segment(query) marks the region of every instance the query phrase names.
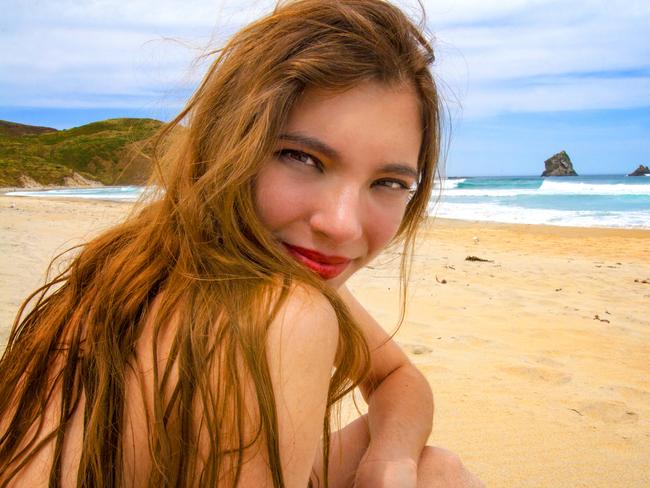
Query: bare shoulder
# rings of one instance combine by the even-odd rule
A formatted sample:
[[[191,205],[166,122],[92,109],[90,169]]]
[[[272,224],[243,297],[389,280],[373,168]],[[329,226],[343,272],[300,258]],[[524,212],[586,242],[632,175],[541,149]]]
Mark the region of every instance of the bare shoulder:
[[[316,340],[323,340],[336,343],[338,336],[338,323],[335,311],[325,296],[320,291],[305,285],[297,284],[292,286],[287,297],[270,327],[270,341],[274,334],[283,333],[293,334],[295,339],[312,339],[308,342]]]
[[[314,375],[326,375],[328,380],[333,365],[338,344],[338,320],[330,302],[317,290],[303,285],[294,285],[270,326],[267,338],[267,355],[270,367],[275,367],[277,371],[283,370],[283,376],[298,371],[309,371]]]
[[[289,291],[287,299],[283,305],[285,312],[307,313],[316,314],[315,316],[325,321],[336,321],[336,315],[331,304],[321,291],[304,284],[297,283],[292,285]]]
[[[336,315],[328,300],[316,290],[296,284],[291,290],[269,327],[266,342],[266,353],[273,390],[278,422],[278,441],[285,487],[302,487],[307,486],[313,462],[321,437],[330,381],[338,343],[338,325]],[[241,486],[270,486],[265,459],[261,455],[249,461],[242,471]]]

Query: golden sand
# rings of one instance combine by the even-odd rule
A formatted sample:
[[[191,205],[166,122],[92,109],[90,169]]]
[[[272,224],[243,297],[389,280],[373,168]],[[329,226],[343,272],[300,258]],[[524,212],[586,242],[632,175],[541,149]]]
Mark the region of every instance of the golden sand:
[[[650,487],[650,231],[494,224],[436,219],[424,230],[414,258],[407,316],[396,337],[430,382],[436,398],[435,426],[429,442],[457,451],[467,466],[491,487]],[[53,200],[0,196],[2,236],[0,243],[0,344],[4,344],[14,315],[22,299],[42,282],[45,269],[51,257],[122,219],[132,207],[128,204],[86,201]],[[375,317],[391,331],[398,315],[398,253],[389,251],[351,280],[350,287]],[[468,255],[488,261],[466,261]]]

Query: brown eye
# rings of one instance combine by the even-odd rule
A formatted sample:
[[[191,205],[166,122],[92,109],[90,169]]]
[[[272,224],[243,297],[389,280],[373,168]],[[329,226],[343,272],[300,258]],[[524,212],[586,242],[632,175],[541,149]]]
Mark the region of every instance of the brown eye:
[[[390,178],[387,178],[376,181],[373,186],[377,186],[383,188],[396,191],[408,191],[412,190],[412,186],[405,181],[398,179]]]
[[[283,149],[278,152],[278,157],[284,160],[291,162],[298,163],[302,164],[306,166],[311,166],[320,169],[321,167],[320,161],[307,153],[298,150],[290,149]]]

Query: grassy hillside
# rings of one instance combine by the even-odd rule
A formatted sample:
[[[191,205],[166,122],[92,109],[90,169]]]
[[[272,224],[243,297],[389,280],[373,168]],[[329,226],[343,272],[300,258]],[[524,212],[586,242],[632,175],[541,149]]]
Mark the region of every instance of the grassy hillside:
[[[56,129],[47,127],[27,125],[23,124],[0,120],[0,135],[19,136],[24,135],[37,134],[49,132],[55,132]]]
[[[22,186],[21,176],[26,176],[43,185],[62,185],[65,178],[77,173],[86,178],[98,181],[106,185],[139,184],[147,180],[151,169],[147,158],[137,155],[141,141],[150,137],[163,123],[152,119],[132,119],[124,118],[105,120],[66,130],[59,131],[52,129],[0,121],[0,186]]]

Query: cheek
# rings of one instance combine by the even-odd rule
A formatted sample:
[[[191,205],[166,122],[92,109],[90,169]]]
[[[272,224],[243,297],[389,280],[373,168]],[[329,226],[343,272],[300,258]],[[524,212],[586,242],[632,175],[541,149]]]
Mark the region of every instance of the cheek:
[[[304,209],[299,203],[304,200],[300,186],[288,182],[281,172],[274,171],[270,170],[261,172],[257,180],[255,187],[255,200],[256,208],[260,221],[268,230],[272,232],[280,230],[285,226],[299,218]]]
[[[268,230],[273,231],[278,227],[281,226],[283,221],[286,217],[286,202],[282,199],[277,199],[277,194],[258,188],[256,194],[256,207],[259,218],[261,222]]]
[[[396,234],[402,221],[403,213],[402,211],[387,212],[385,208],[383,211],[379,211],[371,212],[367,227],[367,233],[370,253],[374,256],[383,250],[393,238]]]

